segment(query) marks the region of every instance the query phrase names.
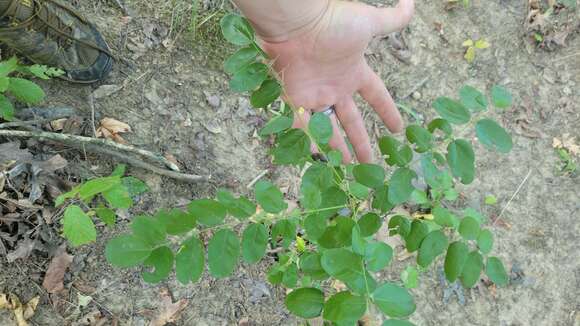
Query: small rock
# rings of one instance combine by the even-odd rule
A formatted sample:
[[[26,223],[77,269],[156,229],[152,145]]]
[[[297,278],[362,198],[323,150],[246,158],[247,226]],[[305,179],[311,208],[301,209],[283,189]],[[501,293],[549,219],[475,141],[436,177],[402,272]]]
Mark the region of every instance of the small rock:
[[[421,93],[417,91],[416,91],[412,93],[412,98],[416,100],[417,100],[421,99]]]
[[[209,92],[205,91],[204,92],[205,97],[206,95],[206,100],[210,106],[214,108],[218,108],[220,106],[221,102],[221,100],[219,96],[215,95],[211,95]]]
[[[98,99],[102,98],[107,97],[117,92],[121,89],[121,86],[112,84],[114,85],[103,85],[96,89],[92,94],[94,98],[94,99]]]

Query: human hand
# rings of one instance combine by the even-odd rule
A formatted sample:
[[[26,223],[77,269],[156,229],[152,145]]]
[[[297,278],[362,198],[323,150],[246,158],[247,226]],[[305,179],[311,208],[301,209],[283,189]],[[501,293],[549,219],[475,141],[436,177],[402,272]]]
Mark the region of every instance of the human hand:
[[[274,61],[274,66],[284,86],[284,98],[295,108],[306,108],[303,114],[295,112],[295,128],[306,128],[312,112],[320,111],[334,104],[336,115],[330,115],[335,130],[329,146],[342,151],[344,162],[351,162],[352,158],[347,145],[339,129],[339,121],[353,147],[358,161],[364,163],[372,161],[372,152],[369,137],[366,131],[362,117],[353,100],[354,93],[358,92],[374,109],[391,132],[400,132],[403,127],[403,122],[394,102],[379,76],[369,67],[364,57],[364,51],[374,36],[385,34],[401,29],[408,24],[413,14],[414,6],[413,0],[401,0],[395,8],[378,8],[359,3],[343,1],[330,0],[327,7],[315,21],[303,30],[293,30],[293,36],[287,39],[262,37],[262,47]]]

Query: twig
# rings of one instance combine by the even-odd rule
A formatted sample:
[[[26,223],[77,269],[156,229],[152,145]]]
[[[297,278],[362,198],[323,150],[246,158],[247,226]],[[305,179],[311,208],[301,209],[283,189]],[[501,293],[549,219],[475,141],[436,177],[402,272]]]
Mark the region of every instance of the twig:
[[[104,139],[99,139],[87,137],[57,133],[8,130],[0,130],[0,136],[16,137],[23,138],[29,138],[46,139],[67,144],[78,148],[84,145],[93,145],[101,148],[103,147],[136,154],[153,160],[162,163],[174,171],[179,171],[179,168],[173,163],[163,157],[147,151],[128,145],[116,143],[112,141]]]
[[[421,88],[429,79],[431,77],[427,76],[429,77],[426,77],[417,84],[404,96],[399,99],[403,100],[409,97],[415,92]]]
[[[131,15],[125,5],[122,1],[123,0],[114,0],[114,1],[121,10],[125,16],[131,16]]]
[[[51,118],[34,120],[22,121],[17,121],[2,123],[0,125],[0,129],[14,128],[23,127],[27,127],[33,125],[37,125],[50,122],[56,120],[67,118],[68,118],[72,115],[66,114],[62,114],[64,115],[56,116]]]
[[[509,206],[515,197],[518,195],[522,188],[529,178],[532,172],[532,169],[530,169],[526,176],[522,181],[516,190],[501,211],[499,215],[494,221],[491,225],[495,225],[497,221],[501,219],[505,211]]]
[[[97,137],[95,117],[95,110],[94,97],[92,92],[88,97],[88,102],[91,109],[91,126],[93,133],[93,137]]]
[[[257,176],[247,185],[247,189],[251,189],[257,182],[269,172],[269,170],[265,169],[267,170],[264,170]]]
[[[186,174],[164,169],[159,168],[151,165],[143,161],[127,156],[122,153],[109,149],[100,147],[93,145],[87,145],[86,148],[90,151],[108,155],[115,157],[119,160],[129,164],[136,167],[151,171],[157,174],[168,177],[173,179],[190,183],[195,183],[204,181],[208,181],[211,177],[190,174]]]

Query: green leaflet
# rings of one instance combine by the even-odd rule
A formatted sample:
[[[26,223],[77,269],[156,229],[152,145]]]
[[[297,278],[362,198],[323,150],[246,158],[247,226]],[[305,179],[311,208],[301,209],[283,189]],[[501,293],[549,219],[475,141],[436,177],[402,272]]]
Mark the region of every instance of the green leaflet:
[[[406,166],[411,160],[413,155],[412,149],[406,144],[402,144],[394,138],[389,136],[384,136],[379,139],[379,147],[381,152],[385,157],[386,163],[392,166],[396,165],[402,167]]]
[[[428,234],[421,243],[417,260],[418,265],[423,267],[427,267],[435,258],[443,253],[447,247],[448,243],[447,238],[443,232],[439,230],[437,230]]]
[[[188,206],[188,210],[191,215],[194,216],[198,223],[208,226],[213,226],[221,224],[225,218],[227,213],[227,209],[223,205],[217,201],[208,199],[199,199],[191,202]]]
[[[363,316],[367,308],[366,297],[354,295],[347,291],[343,291],[336,294],[329,298],[327,302],[324,305],[324,311],[323,316],[325,320],[331,321],[337,323],[354,323]]]
[[[448,249],[447,252],[444,265],[444,269],[446,277],[449,282],[454,282],[461,274],[468,257],[469,249],[465,243],[458,241],[451,244]]]
[[[268,240],[268,232],[266,228],[263,224],[255,224],[251,223],[253,224],[248,225],[244,231],[242,238],[242,252],[243,258],[246,262],[251,263],[255,263],[264,257],[267,248]]]
[[[490,257],[487,259],[486,270],[486,274],[492,282],[499,286],[504,286],[508,284],[509,279],[505,269],[502,262],[496,257]]]
[[[293,119],[289,117],[283,116],[278,116],[269,121],[259,132],[259,136],[266,136],[278,133],[286,130],[290,128],[293,123]]]
[[[393,250],[390,246],[385,243],[381,242],[371,242],[366,245],[365,252],[365,261],[367,265],[367,269],[372,272],[377,272],[381,270],[387,266],[391,260],[393,256]]]
[[[411,181],[417,177],[416,173],[412,170],[408,168],[398,168],[393,174],[390,180],[388,191],[388,201],[396,205],[400,204],[408,200],[412,193],[414,188]]]
[[[512,100],[513,102],[512,95],[503,87],[498,85],[494,85],[491,91],[492,101],[495,107],[502,109],[509,108],[512,104]]]
[[[475,157],[471,143],[462,139],[457,139],[448,145],[446,158],[449,166],[454,176],[460,179],[463,184],[469,184],[474,180],[475,172]]]
[[[241,92],[254,91],[267,79],[268,75],[268,66],[262,63],[254,62],[242,68],[235,73],[229,83],[231,89],[235,92]]]
[[[476,127],[476,132],[479,142],[483,144],[486,147],[491,150],[496,150],[502,153],[507,153],[511,151],[513,144],[511,137],[505,130],[494,121],[490,119],[482,119],[477,122]]]
[[[478,236],[477,240],[477,244],[479,249],[481,253],[485,254],[489,254],[491,251],[493,247],[493,236],[490,230],[481,230]]]
[[[163,224],[160,220],[152,218],[145,216],[138,216],[133,219],[131,224],[131,228],[135,237],[140,239],[151,247],[154,247],[166,241],[166,233],[165,228]]]
[[[63,233],[64,235],[74,247],[76,247],[96,241],[96,230],[93,222],[91,219],[79,206],[71,205],[65,210],[62,222],[63,226]]]
[[[45,95],[44,91],[35,83],[26,79],[10,77],[10,82],[8,86],[8,91],[21,102],[29,104],[38,104],[44,99]]]
[[[205,254],[202,242],[197,237],[193,236],[192,237],[183,242],[175,257],[175,270],[178,281],[185,285],[191,282],[195,283],[201,278],[205,265]]]
[[[476,251],[471,251],[473,252],[469,253],[461,274],[460,277],[461,282],[464,287],[469,288],[473,287],[479,280],[480,275],[483,267],[483,259],[481,255]]]
[[[335,221],[336,224],[329,226],[317,240],[320,246],[324,248],[337,248],[349,246],[351,245],[352,237],[352,230],[355,225],[355,221],[349,218],[345,217],[338,217]]]
[[[238,15],[232,14],[228,14],[221,19],[220,24],[223,36],[226,40],[235,45],[244,46],[250,44],[254,41],[254,33],[253,29],[246,19]]]
[[[105,258],[114,266],[123,268],[132,267],[140,264],[149,257],[153,249],[148,243],[132,235],[121,235],[109,241],[108,242],[105,249]]]
[[[250,98],[251,105],[255,108],[263,108],[274,102],[281,94],[282,88],[278,81],[274,79],[266,79],[261,85],[259,89],[255,90],[252,94]]]
[[[324,293],[318,289],[314,288],[301,288],[295,290],[288,294],[285,300],[285,304],[288,310],[298,317],[309,319],[310,318],[314,318],[320,316],[324,307]]]
[[[384,169],[380,166],[373,164],[359,164],[353,167],[353,176],[357,182],[370,188],[378,188],[383,186],[384,181],[385,177],[385,173]]]
[[[259,54],[257,50],[252,46],[240,49],[228,58],[224,64],[224,69],[228,74],[233,74],[240,70],[246,66],[254,62]]]
[[[318,145],[327,145],[333,134],[333,128],[330,119],[326,114],[318,112],[313,114],[309,122],[308,129],[311,135]]]
[[[238,237],[233,231],[226,229],[222,229],[215,233],[208,245],[208,263],[210,274],[217,278],[223,278],[232,274],[237,264],[240,253],[240,243]]]
[[[373,302],[382,312],[391,317],[404,317],[408,316],[414,312],[416,308],[413,298],[406,289],[391,283],[385,283],[374,291],[372,295]]]
[[[153,272],[149,272],[143,271],[142,276],[144,280],[149,283],[158,283],[162,280],[168,277],[172,269],[173,269],[174,257],[173,253],[170,248],[163,246],[158,248],[151,252],[151,254],[143,263],[144,266],[155,268]]]
[[[461,103],[470,110],[474,112],[483,111],[487,110],[488,103],[485,95],[478,90],[471,86],[465,85],[460,90],[460,95]]]
[[[453,124],[457,124],[459,125],[468,123],[470,121],[471,115],[467,108],[461,103],[446,97],[439,97],[434,101],[433,106],[434,108],[440,116],[448,121]]]
[[[406,129],[406,136],[410,143],[415,144],[415,151],[418,153],[422,153],[427,151],[432,148],[432,136],[431,132],[423,128],[418,125],[409,125]]]
[[[464,239],[467,240],[476,240],[478,236],[480,231],[480,227],[478,221],[472,217],[468,216],[461,221],[459,228],[459,232]]]
[[[373,235],[380,229],[382,222],[381,218],[377,214],[371,213],[367,213],[360,218],[357,223],[360,229],[360,234],[364,237],[368,237]]]

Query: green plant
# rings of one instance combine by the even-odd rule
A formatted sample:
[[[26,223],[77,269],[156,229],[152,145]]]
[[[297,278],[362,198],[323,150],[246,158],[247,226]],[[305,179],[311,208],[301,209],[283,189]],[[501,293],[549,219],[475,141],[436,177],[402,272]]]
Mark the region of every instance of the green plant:
[[[20,65],[16,57],[0,62],[0,118],[9,121],[13,120],[14,116],[14,105],[7,95],[8,94],[12,96],[20,102],[27,104],[37,104],[43,100],[45,96],[44,92],[38,85],[31,81],[20,77],[24,74],[43,79],[48,79],[62,75],[64,72],[58,69],[36,64],[31,66]],[[17,73],[17,77],[10,76]]]
[[[92,179],[75,187],[70,191],[59,196],[55,201],[55,206],[61,206],[66,203],[62,221],[64,237],[74,246],[78,246],[91,243],[96,241],[96,229],[92,218],[96,217],[108,226],[114,226],[117,215],[116,210],[121,209],[128,209],[134,205],[132,198],[148,190],[147,186],[143,182],[136,178],[130,176],[124,177],[126,165],[120,165],[112,172],[111,176]]]
[[[329,118],[321,113],[314,114],[306,130],[292,129],[293,111],[287,104],[271,111],[275,117],[259,132],[262,137],[276,137],[272,153],[275,164],[300,166],[303,170],[298,207],[290,209],[280,189],[270,182],[263,180],[256,183],[254,190],[255,201],[220,189],[214,199],[198,199],[191,202],[186,210],[174,209],[162,210],[152,215],[134,217],[128,233],[112,239],[106,245],[105,256],[112,265],[124,268],[143,266],[142,275],[145,282],[156,283],[168,277],[175,268],[176,278],[183,284],[199,281],[207,264],[210,275],[220,278],[231,276],[239,262],[255,263],[266,257],[269,248],[277,253],[267,276],[270,282],[292,289],[285,301],[286,308],[298,317],[308,319],[320,316],[333,325],[355,325],[372,303],[389,318],[383,325],[412,325],[405,319],[417,309],[407,288],[416,288],[419,272],[429,269],[434,264],[443,263],[446,278],[451,282],[459,281],[467,288],[474,287],[483,271],[498,286],[507,285],[508,277],[502,262],[491,254],[493,247],[493,235],[485,228],[486,218],[473,208],[457,209],[458,192],[455,188],[456,183],[470,184],[475,178],[475,157],[472,141],[455,136],[454,128],[461,127],[463,132],[474,126],[479,143],[489,149],[505,153],[512,149],[512,139],[494,120],[482,117],[488,109],[488,97],[473,87],[465,86],[460,91],[460,101],[442,96],[432,105],[440,117],[423,126],[411,125],[407,127],[404,142],[387,135],[377,141],[388,169],[376,164],[342,164],[341,154],[327,145],[333,130]],[[255,41],[253,30],[244,18],[228,14],[221,20],[224,37],[232,43],[244,47],[226,61],[224,69],[233,76],[229,85],[235,91],[249,91],[254,107],[267,107],[279,97],[282,87],[271,72],[267,57]],[[416,254],[416,264],[409,265],[401,275],[402,282],[378,282],[373,275],[390,264],[395,250],[375,237],[383,225],[387,224],[389,236],[401,238],[407,251]],[[501,109],[511,106],[512,96],[502,87],[494,86],[490,94],[493,105]],[[410,213],[390,216],[392,208],[405,204]],[[310,154],[311,144],[316,145],[323,159],[318,161]],[[81,191],[88,183],[72,192],[84,201]],[[108,200],[104,192],[92,190],[87,200],[100,193]],[[340,292],[329,285],[338,282],[344,285]],[[414,180],[423,181],[428,187],[416,187]]]
[[[464,56],[465,60],[469,63],[471,63],[475,60],[476,54],[476,49],[480,49],[481,50],[490,47],[490,44],[484,39],[472,40],[474,39],[466,39],[462,44],[462,46],[466,48],[466,50]]]

